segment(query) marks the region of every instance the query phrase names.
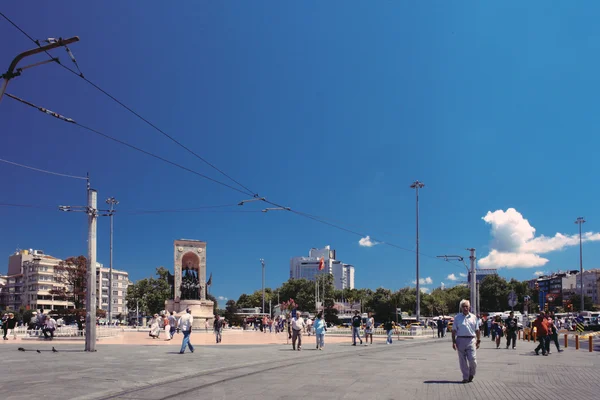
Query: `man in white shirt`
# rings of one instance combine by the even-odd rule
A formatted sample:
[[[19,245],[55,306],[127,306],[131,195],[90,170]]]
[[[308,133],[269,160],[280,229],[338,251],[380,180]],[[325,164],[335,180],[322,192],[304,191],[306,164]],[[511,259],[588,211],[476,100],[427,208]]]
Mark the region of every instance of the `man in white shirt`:
[[[480,337],[479,322],[476,316],[470,312],[470,300],[461,300],[459,307],[461,312],[455,316],[452,329],[452,348],[458,352],[460,368],[463,376],[462,383],[472,382],[476,372],[477,363],[476,360],[476,349],[478,349],[480,344]]]
[[[55,319],[48,315],[45,319],[45,325],[42,331],[46,340],[47,338],[53,339],[55,330],[57,325]],[[50,336],[48,336],[47,332],[50,332]]]
[[[190,341],[190,336],[192,328],[193,320],[191,313],[191,309],[187,307],[186,312],[179,320],[178,323],[178,329],[180,329],[183,335],[182,345],[180,350],[180,354],[184,354],[186,347],[188,347],[193,354],[194,348]]]
[[[292,318],[292,340],[293,350],[296,350],[296,341],[298,341],[298,351],[302,350],[301,349],[302,337],[302,331],[305,327],[305,323],[303,318],[299,314]]]

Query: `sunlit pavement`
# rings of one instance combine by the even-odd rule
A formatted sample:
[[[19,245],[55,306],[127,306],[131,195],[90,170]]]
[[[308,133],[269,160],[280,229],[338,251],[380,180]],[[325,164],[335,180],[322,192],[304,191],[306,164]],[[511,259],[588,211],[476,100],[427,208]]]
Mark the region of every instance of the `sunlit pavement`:
[[[179,354],[180,334],[175,343],[143,338],[143,333],[123,336],[121,344],[98,342],[96,354],[83,352],[83,343],[28,341],[6,341],[0,346],[3,362],[3,399],[31,399],[33,392],[46,399],[199,399],[392,399],[501,399],[596,398],[600,390],[600,352],[587,352],[587,347],[576,350],[572,347],[546,357],[533,354],[536,343],[518,341],[516,350],[506,350],[503,343],[498,350],[489,338],[484,338],[478,354],[478,370],[474,382],[462,385],[456,352],[452,351],[450,338],[395,341],[392,345],[386,345],[384,338],[376,338],[373,345],[351,346],[349,338],[326,337],[325,350],[315,350],[314,336],[305,337],[302,351],[293,351],[283,335],[281,339],[267,338],[268,333],[244,332],[235,340],[233,334],[223,335],[223,341],[237,341],[236,345],[217,345],[211,342],[212,334],[192,333],[192,341],[196,346],[194,353]],[[270,340],[283,341],[271,344],[250,343],[251,339],[263,343]],[[21,345],[28,351],[22,352],[17,350]],[[50,351],[53,345],[58,353]]]

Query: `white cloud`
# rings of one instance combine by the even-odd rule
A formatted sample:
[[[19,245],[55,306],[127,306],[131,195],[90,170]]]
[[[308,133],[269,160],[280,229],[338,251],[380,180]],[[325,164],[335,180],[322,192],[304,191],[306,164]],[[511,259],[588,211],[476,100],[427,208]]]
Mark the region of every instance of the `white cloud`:
[[[222,301],[227,300],[228,300],[228,298],[223,296],[218,296],[217,299]]]
[[[425,278],[421,278],[419,279],[419,283],[420,285],[431,284],[433,283],[433,281],[431,277],[427,277]],[[415,280],[411,282],[414,284],[416,284],[416,280]]]
[[[533,275],[538,277],[541,276],[545,275],[545,272],[541,271],[535,271],[533,274]]]
[[[531,268],[545,265],[549,260],[539,255],[563,249],[579,244],[579,235],[566,235],[558,233],[551,237],[542,235],[535,237],[536,230],[515,208],[510,208],[505,211],[501,210],[489,211],[482,219],[491,226],[492,241],[490,245],[491,251],[487,256],[479,260],[479,264],[483,267]],[[600,233],[587,232],[581,236],[583,241],[600,241]]]
[[[488,255],[480,260],[479,264],[484,267],[495,267],[500,268],[505,267],[509,268],[530,267],[539,267],[545,265],[549,260],[536,254],[512,252],[500,252],[494,248]]]
[[[428,288],[424,287],[420,287],[421,294],[422,293],[427,293],[431,290]]]
[[[446,285],[445,284],[444,282],[441,282],[441,286],[440,284],[442,290],[444,290]]]
[[[456,274],[451,274],[447,276],[447,280],[448,279],[452,281],[457,281],[458,279],[459,278],[454,275]]]
[[[371,247],[377,245],[378,243],[374,241],[373,242],[368,234],[366,237],[360,239],[359,241],[359,245],[363,247]]]
[[[465,273],[459,273],[459,276],[463,277],[467,277],[467,274]]]

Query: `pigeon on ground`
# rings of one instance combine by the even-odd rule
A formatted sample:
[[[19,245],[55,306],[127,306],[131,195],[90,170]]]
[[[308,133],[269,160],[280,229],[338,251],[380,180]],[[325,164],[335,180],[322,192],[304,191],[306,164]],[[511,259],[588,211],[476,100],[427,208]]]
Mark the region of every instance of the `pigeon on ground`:
[[[36,353],[41,353],[41,351],[39,350],[35,350],[38,352]]]
[[[21,347],[20,347],[18,349],[19,351],[23,351],[24,353],[25,349]]]
[[[52,348],[52,352],[56,352],[54,353],[58,352],[53,346]]]

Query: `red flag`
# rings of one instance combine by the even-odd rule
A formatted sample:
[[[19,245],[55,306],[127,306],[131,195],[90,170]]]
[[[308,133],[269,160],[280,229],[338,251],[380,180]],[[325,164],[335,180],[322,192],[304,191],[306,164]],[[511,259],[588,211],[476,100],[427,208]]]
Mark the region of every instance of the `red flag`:
[[[320,262],[319,260],[319,265],[318,270],[320,271],[324,269],[325,267],[324,257],[321,257]]]

